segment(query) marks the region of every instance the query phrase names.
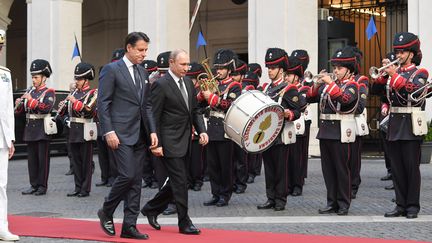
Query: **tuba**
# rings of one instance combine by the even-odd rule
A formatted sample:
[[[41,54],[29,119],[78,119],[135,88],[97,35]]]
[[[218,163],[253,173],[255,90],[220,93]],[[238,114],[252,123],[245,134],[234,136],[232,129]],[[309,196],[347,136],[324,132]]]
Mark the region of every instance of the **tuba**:
[[[205,71],[205,73],[203,73],[197,76],[197,79],[199,84],[202,91],[209,91],[212,93],[217,93],[220,97],[220,93],[218,81],[217,82],[218,75],[214,76],[209,66],[208,61],[209,63],[209,58],[205,58],[201,63]]]

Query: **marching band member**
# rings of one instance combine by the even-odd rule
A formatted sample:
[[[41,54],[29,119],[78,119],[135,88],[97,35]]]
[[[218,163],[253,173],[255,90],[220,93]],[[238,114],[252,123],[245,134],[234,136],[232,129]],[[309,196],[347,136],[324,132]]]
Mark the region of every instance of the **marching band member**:
[[[93,149],[93,140],[96,140],[97,136],[96,124],[92,122],[94,121],[97,95],[97,90],[90,88],[89,81],[94,79],[95,75],[95,70],[92,64],[81,62],[75,66],[74,76],[76,84],[76,90],[63,101],[59,103],[59,107],[64,107],[59,112],[63,117],[67,116],[66,122],[70,127],[69,140],[71,146],[73,161],[75,188],[73,192],[67,194],[68,197],[88,197],[91,189]],[[89,126],[90,124],[94,124],[94,130],[86,130],[86,126]]]
[[[233,149],[234,145],[232,141],[225,137],[224,127],[223,122],[225,115],[231,104],[241,93],[241,84],[232,80],[230,73],[235,70],[236,66],[235,60],[236,56],[232,50],[226,49],[221,49],[216,52],[214,60],[214,66],[216,70],[218,83],[217,90],[202,90],[197,96],[198,101],[206,101],[211,108],[210,115],[208,122],[208,128],[209,142],[207,146],[207,163],[209,176],[211,187],[212,198],[204,202],[204,206],[210,206],[215,205],[219,207],[227,206],[232,194],[233,186]]]
[[[390,114],[388,128],[387,138],[389,142],[389,153],[393,179],[396,196],[396,206],[394,210],[385,214],[385,217],[392,217],[405,216],[408,218],[416,218],[420,209],[419,199],[420,195],[420,184],[421,178],[419,166],[420,162],[420,146],[423,139],[423,135],[427,133],[427,124],[426,115],[424,111],[425,105],[425,100],[428,90],[422,87],[427,83],[428,73],[426,69],[415,67],[421,62],[420,42],[418,38],[415,34],[408,32],[402,32],[396,34],[393,41],[393,50],[400,62],[400,68],[398,69],[391,65],[384,70],[388,74],[387,87],[387,95],[390,105]]]
[[[21,193],[26,196],[30,194],[39,195],[45,195],[47,191],[47,186],[49,174],[50,162],[50,152],[49,147],[51,136],[45,131],[44,118],[49,117],[55,101],[55,93],[54,89],[46,87],[46,81],[52,73],[51,67],[48,61],[41,59],[35,59],[30,66],[30,72],[32,76],[33,85],[31,89],[15,101],[16,109],[16,113],[26,113],[26,123],[23,140],[28,144],[27,148],[28,152],[28,167],[31,187]]]
[[[308,94],[307,98],[309,102],[319,102],[320,112],[320,124],[317,136],[320,142],[321,162],[324,179],[327,191],[327,206],[318,210],[320,214],[336,213],[339,215],[347,215],[351,201],[351,189],[349,165],[350,149],[355,137],[356,127],[355,129],[354,113],[357,107],[359,93],[358,86],[353,77],[356,61],[355,53],[352,47],[348,46],[336,51],[330,60],[333,67],[333,73],[336,77],[334,82],[329,74],[323,74],[319,81],[314,86]]]
[[[283,137],[284,132],[281,133],[270,148],[263,152],[267,201],[257,206],[258,209],[273,209],[276,211],[283,211],[285,207],[289,190],[288,185],[288,155],[296,151],[293,151],[295,140],[295,131],[288,131],[287,137]],[[300,117],[299,104],[299,99],[297,87],[284,81],[284,73],[289,67],[287,54],[283,49],[277,48],[269,48],[266,53],[265,58],[265,62],[271,82],[263,84],[263,92],[281,105],[285,110],[285,125],[284,130],[288,128],[287,122],[293,121]]]

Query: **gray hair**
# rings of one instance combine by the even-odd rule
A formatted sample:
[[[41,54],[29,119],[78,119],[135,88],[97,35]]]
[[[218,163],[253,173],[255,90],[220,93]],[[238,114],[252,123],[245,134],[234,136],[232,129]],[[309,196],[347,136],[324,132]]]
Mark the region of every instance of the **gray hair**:
[[[187,51],[186,51],[183,49],[176,49],[172,51],[171,52],[169,58],[173,60],[175,60],[178,56],[179,54],[183,53],[188,54]]]

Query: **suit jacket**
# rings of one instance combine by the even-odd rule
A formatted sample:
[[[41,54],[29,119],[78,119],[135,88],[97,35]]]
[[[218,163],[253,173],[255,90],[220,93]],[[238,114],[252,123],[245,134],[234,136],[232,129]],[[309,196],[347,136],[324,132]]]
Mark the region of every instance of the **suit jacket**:
[[[0,106],[2,107],[0,110],[0,148],[7,148],[11,146],[11,141],[15,141],[14,126],[14,115],[13,100],[12,85],[12,81],[11,77],[10,70],[0,65],[0,95]]]
[[[143,139],[148,139],[147,134],[156,132],[155,124],[153,118],[152,111],[152,104],[149,99],[150,93],[150,85],[148,81],[148,72],[142,66],[137,65],[141,78],[142,93],[138,94],[133,80],[124,61],[122,60],[105,65],[101,71],[99,82],[97,108],[101,129],[103,135],[111,131],[115,131],[121,143],[127,145],[134,145]],[[139,136],[144,134],[140,131],[141,127],[145,128],[145,138]]]
[[[188,95],[188,107],[187,107],[180,90],[173,78],[168,72],[167,74],[157,80],[152,84],[151,93],[151,100],[153,107],[153,112],[159,140],[159,145],[163,147],[164,157],[176,158],[183,157],[189,152],[192,132],[192,124],[198,133],[199,134],[205,132],[205,128],[203,118],[197,105],[196,91],[191,80],[187,77],[183,77],[184,83],[186,87]]]

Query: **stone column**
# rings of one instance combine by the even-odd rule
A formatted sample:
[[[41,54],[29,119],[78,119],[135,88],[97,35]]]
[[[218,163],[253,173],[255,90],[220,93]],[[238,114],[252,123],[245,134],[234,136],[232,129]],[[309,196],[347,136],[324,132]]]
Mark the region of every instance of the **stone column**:
[[[27,60],[27,69],[34,59],[45,59],[49,61],[53,70],[53,74],[49,79],[47,85],[56,89],[63,90],[69,90],[69,82],[73,80],[73,73],[75,65],[81,61],[79,57],[72,58],[73,49],[75,44],[75,34],[82,54],[83,52],[81,43],[82,29],[82,0],[27,0],[28,19],[27,22],[27,47],[28,51]],[[29,72],[28,74],[27,83],[29,87],[31,81]]]
[[[139,0],[129,0],[128,23],[128,32],[137,31],[141,31],[147,34],[150,39],[150,44],[147,59],[151,59],[155,60],[159,53],[179,48],[183,49],[189,52],[189,0],[149,0],[145,1]]]
[[[263,76],[261,82],[268,82],[267,74],[267,70],[264,65],[265,52],[268,48],[275,47],[284,48],[289,55],[295,49],[303,49],[307,50],[310,56],[310,61],[308,69],[317,74],[318,54],[318,5],[317,1],[290,0],[274,0],[270,2],[258,0],[248,0],[248,24],[249,40],[248,42],[249,62],[258,62],[263,68]],[[317,131],[317,117],[318,109],[316,104],[311,105],[314,118],[312,123],[310,145],[309,150],[311,155],[319,155],[319,149],[318,142],[315,138]]]
[[[418,35],[421,42],[421,47],[423,58],[420,66],[427,68],[430,74],[432,71],[432,50],[429,45],[430,40],[432,40],[432,33],[430,30],[429,22],[430,20],[430,10],[432,7],[432,1],[426,0],[409,0],[408,3],[408,31]],[[429,121],[432,117],[432,100],[427,98],[427,103],[426,108]],[[428,79],[431,80],[431,74]]]

